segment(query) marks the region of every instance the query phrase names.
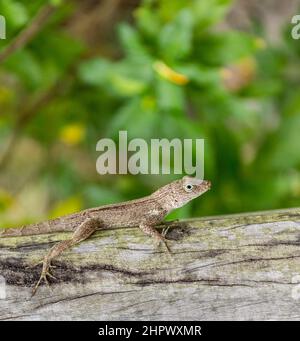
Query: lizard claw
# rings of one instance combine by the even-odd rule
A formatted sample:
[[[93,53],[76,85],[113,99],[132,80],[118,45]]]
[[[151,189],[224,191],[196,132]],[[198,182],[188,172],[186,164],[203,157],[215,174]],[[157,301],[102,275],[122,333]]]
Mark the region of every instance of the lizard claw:
[[[163,242],[166,248],[168,253],[171,254],[172,254],[170,247],[169,247],[167,242],[164,238]]]
[[[49,282],[47,278],[48,277],[57,280],[57,278],[50,273],[48,269],[55,268],[55,266],[53,266],[50,264],[48,264],[43,261],[43,269],[40,277],[37,283],[34,287],[32,291],[32,297],[34,296],[37,290],[40,285],[43,279],[47,286],[50,286]]]
[[[38,266],[39,265],[44,263],[44,261],[39,261],[35,263],[34,264],[26,266],[25,268],[26,270],[28,269],[32,269]],[[57,268],[58,267],[53,265],[49,265],[47,266],[51,269]]]
[[[166,248],[167,252],[170,254],[172,254],[171,250],[168,245],[167,242],[167,241],[164,235],[162,234],[163,235],[159,235],[158,238],[159,243],[162,242]]]
[[[169,226],[164,227],[162,231],[161,235],[165,238],[171,226],[172,225],[167,225]]]
[[[173,226],[177,224],[175,223],[179,221],[179,219],[175,219],[175,220],[165,222],[164,225],[165,225],[163,229],[162,230],[161,236],[162,235],[163,237],[167,237],[165,236],[167,235],[170,228],[175,227]]]

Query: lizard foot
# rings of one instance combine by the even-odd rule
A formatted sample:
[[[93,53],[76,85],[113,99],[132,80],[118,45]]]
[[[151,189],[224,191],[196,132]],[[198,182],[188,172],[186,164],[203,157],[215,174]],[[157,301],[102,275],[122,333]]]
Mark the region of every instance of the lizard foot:
[[[167,225],[169,226],[164,227],[162,231],[161,235],[165,238],[171,226],[172,225]]]
[[[57,278],[50,273],[50,269],[53,268],[55,268],[55,266],[53,266],[46,260],[43,261],[38,263],[42,263],[43,264],[43,268],[41,274],[41,275],[37,283],[33,289],[32,292],[32,296],[34,296],[38,288],[41,283],[41,282],[43,279],[48,286],[49,286],[49,283],[47,277],[49,277],[56,280]]]
[[[170,248],[167,243],[167,241],[165,237],[165,235],[167,232],[164,234],[164,231],[163,234],[158,236],[158,242],[160,243],[162,242],[166,248],[167,252],[170,254],[172,253]]]
[[[32,269],[38,266],[39,265],[44,263],[43,259],[42,261],[39,261],[31,265],[26,266],[25,270],[26,268],[26,270],[28,269]],[[52,269],[52,268],[56,268],[57,267],[49,264],[49,268]]]

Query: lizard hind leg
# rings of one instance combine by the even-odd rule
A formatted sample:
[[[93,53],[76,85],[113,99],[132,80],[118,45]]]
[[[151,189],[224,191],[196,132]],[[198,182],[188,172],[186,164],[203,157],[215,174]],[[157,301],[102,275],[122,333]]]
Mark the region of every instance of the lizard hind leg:
[[[171,251],[168,245],[166,240],[165,235],[160,234],[153,226],[148,224],[142,223],[139,227],[144,233],[153,237],[158,241],[158,243],[162,242],[166,248],[167,252],[171,255]]]
[[[97,230],[100,226],[100,220],[93,218],[87,218],[83,223],[76,228],[71,238],[67,240],[62,241],[56,244],[52,247],[48,253],[44,258],[42,262],[43,263],[41,275],[39,279],[32,292],[32,296],[35,294],[42,280],[49,284],[47,278],[48,277],[56,279],[50,272],[50,268],[54,268],[51,264],[52,259],[60,255],[61,253],[77,244],[86,239]]]

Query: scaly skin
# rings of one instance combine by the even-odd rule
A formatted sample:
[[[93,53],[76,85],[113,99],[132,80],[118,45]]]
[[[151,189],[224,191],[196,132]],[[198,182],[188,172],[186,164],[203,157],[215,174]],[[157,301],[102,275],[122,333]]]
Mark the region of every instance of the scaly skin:
[[[55,278],[50,274],[51,263],[52,259],[58,256],[64,251],[86,239],[99,228],[126,227],[130,227],[139,226],[144,233],[153,237],[159,242],[163,242],[169,252],[170,250],[163,235],[162,235],[153,227],[162,222],[163,218],[173,210],[182,206],[209,190],[211,185],[209,181],[201,180],[187,176],[182,178],[162,187],[149,196],[130,201],[88,209],[77,213],[36,224],[27,225],[20,228],[14,228],[4,229],[0,235],[0,237],[19,236],[68,231],[74,231],[70,239],[62,241],[52,247],[41,263],[43,264],[42,271],[40,278],[33,290],[34,295],[42,279],[48,284],[47,277]]]

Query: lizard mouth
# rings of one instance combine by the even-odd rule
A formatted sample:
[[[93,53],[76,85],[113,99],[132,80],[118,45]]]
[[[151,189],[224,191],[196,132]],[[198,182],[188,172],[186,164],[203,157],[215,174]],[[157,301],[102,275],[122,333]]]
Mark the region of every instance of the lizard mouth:
[[[207,180],[203,180],[202,184],[203,184],[206,190],[209,190],[211,187],[211,182]]]

